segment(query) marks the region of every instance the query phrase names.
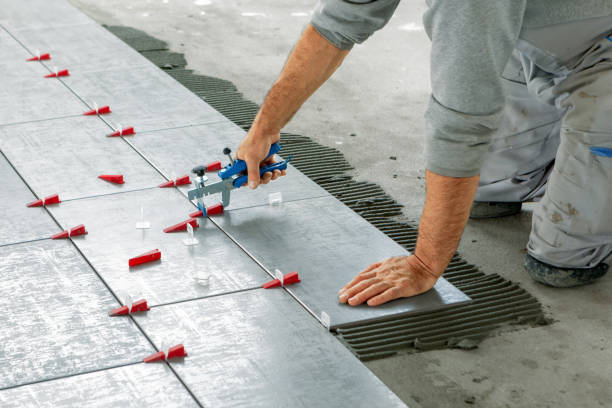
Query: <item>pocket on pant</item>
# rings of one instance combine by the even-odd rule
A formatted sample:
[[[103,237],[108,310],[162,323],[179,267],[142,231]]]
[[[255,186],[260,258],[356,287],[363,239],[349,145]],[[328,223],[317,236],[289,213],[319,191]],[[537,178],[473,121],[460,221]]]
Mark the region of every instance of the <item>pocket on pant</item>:
[[[549,182],[547,195],[559,210],[559,217],[565,219],[572,233],[608,236],[612,236],[612,169],[612,157],[604,157],[593,153],[590,147],[601,147],[612,150],[612,135],[590,134],[563,131],[563,140],[558,153],[554,171]]]
[[[561,106],[570,108],[563,120],[563,127],[571,131],[612,134],[612,63],[602,62],[597,65],[568,77],[561,87],[570,91],[570,96],[562,102]]]

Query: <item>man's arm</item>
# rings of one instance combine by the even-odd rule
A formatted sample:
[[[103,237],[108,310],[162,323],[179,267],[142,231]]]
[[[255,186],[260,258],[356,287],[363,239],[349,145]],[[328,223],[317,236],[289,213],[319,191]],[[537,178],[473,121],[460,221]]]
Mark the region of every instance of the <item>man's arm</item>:
[[[414,256],[395,258],[370,266],[339,292],[340,301],[355,305],[368,301],[368,305],[377,305],[395,298],[416,295],[430,289],[446,267],[458,245],[477,186],[479,172],[491,138],[502,116],[505,96],[501,78],[502,72],[511,54],[519,34],[527,0],[505,1],[475,0],[464,1],[428,0],[429,9],[424,16],[424,27],[432,40],[431,63],[432,95],[426,115],[425,152],[427,175],[427,188],[426,203],[419,229],[419,235]]]
[[[372,307],[397,298],[413,296],[427,291],[432,288],[445,269],[456,250],[469,215],[470,208],[477,188],[479,177],[457,178],[443,176],[426,171],[426,203],[421,218],[416,249],[413,255],[404,257],[395,257],[372,265],[363,271],[339,292],[339,301],[355,306],[366,302]]]
[[[287,123],[304,102],[331,76],[341,63],[349,51],[340,49],[334,46],[316,31],[312,25],[308,25],[289,57],[278,79],[270,90],[247,135],[240,145],[236,156],[246,162],[248,169],[248,186],[255,189],[260,182],[259,171],[260,164],[267,154],[272,143],[277,142],[280,138],[280,131]],[[267,173],[262,177],[261,182],[266,183],[280,176],[280,172],[275,170],[275,174]],[[270,163],[274,159],[269,157]]]
[[[280,76],[268,94],[250,130],[237,151],[237,157],[246,161],[248,169],[248,183],[251,188],[256,188],[259,183],[266,183],[281,176],[281,172],[265,173],[260,180],[259,167],[273,162],[274,158],[264,159],[268,152],[270,145],[280,139],[280,130],[313,92],[321,86],[336,70],[355,43],[362,43],[376,31],[386,25],[397,7],[399,0],[319,0],[313,14],[312,22],[307,27],[290,55]]]

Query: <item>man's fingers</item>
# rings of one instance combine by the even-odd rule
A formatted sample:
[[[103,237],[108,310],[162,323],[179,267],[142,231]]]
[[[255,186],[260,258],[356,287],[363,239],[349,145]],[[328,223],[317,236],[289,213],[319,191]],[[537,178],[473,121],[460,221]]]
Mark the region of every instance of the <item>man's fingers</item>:
[[[382,262],[378,262],[373,264],[372,264],[362,271],[361,270],[360,274],[367,273],[376,269],[382,265]]]
[[[273,175],[271,172],[267,172],[263,174],[260,179],[260,184],[268,184],[272,179]]]
[[[264,167],[275,163],[275,155],[271,155],[262,161],[260,165],[262,167]]]
[[[370,285],[366,288],[348,299],[348,303],[352,306],[356,306],[361,304],[371,298],[385,291],[389,288],[389,284],[385,282],[381,282]]]
[[[339,299],[341,303],[345,303],[352,297],[372,285],[381,282],[375,278],[375,274],[371,275],[373,276],[367,277],[363,277],[361,281],[357,282],[357,283],[340,294]]]
[[[339,294],[341,294],[363,280],[371,278],[377,275],[373,271],[374,268],[371,269],[369,268],[361,272],[351,281],[344,286],[339,292]]]
[[[272,172],[267,172],[262,175],[260,179],[260,183],[263,184],[268,184],[270,181],[275,180],[281,176],[281,172],[279,170],[275,170]]]
[[[281,171],[279,170],[274,170],[271,177],[271,180],[275,180],[279,178],[281,175]]]
[[[380,262],[372,264],[362,271],[351,281],[344,286],[339,292],[340,293],[341,293],[353,286],[357,283],[365,279],[369,278],[374,276],[370,273],[379,267],[383,263]]]
[[[248,174],[248,186],[252,189],[256,188],[260,182],[259,170],[260,168],[260,162],[256,159],[246,158],[245,161],[247,166]]]
[[[398,298],[401,297],[400,290],[396,287],[392,287],[387,289],[381,293],[367,300],[367,304],[370,306],[377,306]]]

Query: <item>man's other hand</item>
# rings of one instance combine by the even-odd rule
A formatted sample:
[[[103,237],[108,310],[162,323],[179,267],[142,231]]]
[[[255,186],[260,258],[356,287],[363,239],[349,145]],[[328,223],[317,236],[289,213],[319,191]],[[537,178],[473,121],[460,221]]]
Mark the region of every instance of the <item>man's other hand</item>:
[[[368,306],[376,306],[398,298],[414,296],[426,292],[434,286],[438,278],[433,272],[428,271],[427,267],[415,256],[394,257],[371,265],[360,273],[349,283],[339,291],[339,301],[354,306],[367,302]]]

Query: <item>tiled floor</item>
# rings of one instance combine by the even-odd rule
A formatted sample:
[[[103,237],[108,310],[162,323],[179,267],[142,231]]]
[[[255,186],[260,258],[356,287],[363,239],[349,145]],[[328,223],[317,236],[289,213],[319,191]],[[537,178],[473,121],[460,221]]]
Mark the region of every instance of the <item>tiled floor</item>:
[[[0,46],[7,56],[0,65],[3,75],[0,97],[6,101],[0,117],[0,174],[2,178],[0,240],[0,401],[3,406],[336,406],[402,406],[402,402],[359,362],[310,314],[328,310],[335,325],[467,300],[447,283],[423,297],[377,309],[350,309],[336,303],[333,294],[325,296],[365,262],[364,251],[375,251],[377,255],[400,254],[400,248],[296,170],[273,188],[284,191],[285,204],[269,208],[266,188],[255,192],[237,191],[225,215],[217,219],[199,218],[195,236],[201,243],[193,247],[184,246],[185,232],[166,234],[163,228],[186,219],[195,208],[186,198],[186,189],[160,189],[155,186],[199,163],[223,158],[219,151],[226,145],[236,145],[243,134],[224,117],[64,1],[35,1],[31,8],[16,0],[4,2]],[[288,272],[295,264],[304,284],[291,290],[260,288],[275,267]],[[142,364],[144,356],[176,343],[184,343],[189,357],[170,363]],[[136,316],[109,317],[106,312],[119,306],[126,295],[147,299],[152,309]],[[162,261],[129,269],[127,259],[153,249],[162,251]],[[60,241],[49,240],[50,235],[80,224],[84,224],[89,234]],[[45,208],[25,208],[26,202],[57,192],[63,203]],[[105,136],[118,125],[135,127],[137,134],[124,139]],[[111,106],[112,114],[105,116],[80,116],[94,104]],[[98,179],[99,174],[124,173],[126,184],[114,185]],[[71,76],[60,79],[42,78],[56,66],[71,69]],[[24,62],[37,50],[53,54],[51,62]],[[142,209],[151,229],[135,229]],[[211,275],[208,286],[198,285],[193,276]],[[333,263],[351,265],[333,269]]]

